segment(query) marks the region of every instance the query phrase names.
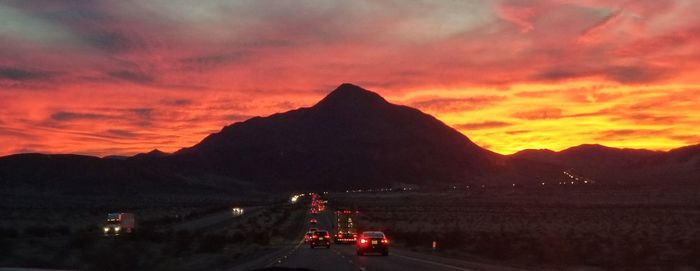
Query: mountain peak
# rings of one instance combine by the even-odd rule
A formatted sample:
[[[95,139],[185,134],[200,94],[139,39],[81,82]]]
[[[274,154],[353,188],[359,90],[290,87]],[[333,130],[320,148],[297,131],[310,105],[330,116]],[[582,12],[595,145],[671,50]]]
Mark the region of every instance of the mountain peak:
[[[353,84],[347,83],[343,83],[330,93],[327,96],[317,103],[315,107],[350,107],[354,108],[364,106],[372,106],[389,104],[385,99],[378,94]]]
[[[167,156],[170,154],[161,151],[158,149],[154,149],[147,153],[140,153],[133,156],[133,158],[145,158],[162,157]]]

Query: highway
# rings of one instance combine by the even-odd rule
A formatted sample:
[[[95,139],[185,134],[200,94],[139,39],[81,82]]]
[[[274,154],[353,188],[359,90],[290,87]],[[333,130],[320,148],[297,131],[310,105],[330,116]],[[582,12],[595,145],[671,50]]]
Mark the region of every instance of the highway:
[[[302,268],[314,270],[351,271],[362,271],[399,270],[403,271],[422,270],[450,271],[485,270],[521,270],[516,268],[444,258],[431,255],[427,255],[396,248],[390,248],[389,256],[370,255],[360,256],[356,255],[354,244],[343,245],[337,244],[332,244],[330,249],[322,248],[311,249],[302,242],[304,232],[300,232],[298,243],[280,249],[274,252],[228,270],[228,271],[251,270],[276,267],[291,268]],[[317,228],[324,230],[333,231],[333,211],[325,211],[317,215],[318,221]],[[311,215],[307,215],[305,223],[307,223]]]

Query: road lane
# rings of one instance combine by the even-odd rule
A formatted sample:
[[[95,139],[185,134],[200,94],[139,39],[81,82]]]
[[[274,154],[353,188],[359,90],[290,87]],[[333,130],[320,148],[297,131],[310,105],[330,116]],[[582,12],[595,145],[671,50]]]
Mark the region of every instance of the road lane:
[[[424,254],[391,247],[388,256],[374,255],[357,256],[354,244],[332,244],[330,249],[322,248],[311,249],[307,244],[303,243],[303,236],[309,227],[315,227],[321,230],[327,230],[333,233],[334,212],[327,210],[318,214],[307,213],[303,221],[299,221],[301,227],[298,233],[298,243],[284,245],[251,259],[232,268],[228,271],[252,270],[273,267],[296,268],[304,268],[314,270],[351,271],[391,271],[395,270],[406,271],[430,270],[443,271],[501,270],[508,271],[522,270],[509,267],[467,261]],[[314,225],[309,224],[309,218],[317,218],[318,223]]]
[[[492,270],[520,270],[515,268],[463,261],[432,256],[427,256],[390,247],[390,256],[371,255],[357,256],[353,244],[342,245],[338,244],[332,244],[331,249],[320,248],[312,249],[305,245],[301,245],[289,251],[283,256],[268,264],[267,267],[307,268],[312,270],[355,271],[391,271],[396,270],[407,271],[420,270],[453,271]],[[320,229],[333,231],[333,212],[326,211],[317,215],[318,221],[316,226]]]
[[[308,211],[304,217],[303,221],[298,221],[298,227],[295,234],[297,241],[292,243],[284,244],[274,248],[267,252],[264,252],[256,256],[251,257],[247,260],[236,265],[226,269],[228,271],[241,271],[252,270],[274,266],[279,264],[286,260],[291,255],[300,249],[307,248],[304,247],[303,238],[308,229],[308,221],[311,216]]]

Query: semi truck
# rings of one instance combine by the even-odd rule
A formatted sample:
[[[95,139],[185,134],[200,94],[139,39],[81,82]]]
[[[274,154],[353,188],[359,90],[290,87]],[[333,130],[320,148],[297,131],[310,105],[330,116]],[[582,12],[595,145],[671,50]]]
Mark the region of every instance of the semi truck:
[[[338,244],[343,243],[352,243],[356,242],[357,238],[357,217],[359,213],[357,210],[353,211],[352,209],[346,208],[338,208],[335,212],[335,228],[334,242]]]
[[[109,213],[106,220],[104,224],[103,231],[105,235],[116,235],[130,233],[134,232],[135,226],[135,218],[133,213]]]

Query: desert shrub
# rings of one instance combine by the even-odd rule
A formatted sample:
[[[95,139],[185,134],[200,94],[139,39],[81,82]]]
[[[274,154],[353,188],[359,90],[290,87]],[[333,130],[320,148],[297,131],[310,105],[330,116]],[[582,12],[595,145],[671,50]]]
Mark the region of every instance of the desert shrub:
[[[16,240],[12,240],[8,238],[4,238],[0,237],[0,251],[3,253],[0,253],[0,261],[6,259],[11,259],[14,257],[14,253],[16,244]]]
[[[460,249],[465,247],[467,243],[465,239],[465,235],[462,231],[458,230],[452,230],[447,232],[440,234],[437,239],[439,246],[440,244],[440,249]]]
[[[84,249],[93,245],[99,237],[97,233],[95,232],[84,230],[76,231],[70,238],[68,242],[66,247],[69,249]]]
[[[227,243],[226,236],[219,234],[209,234],[204,236],[199,240],[199,244],[197,252],[202,253],[216,253],[221,252]]]
[[[419,232],[399,232],[397,231],[392,234],[395,236],[396,241],[405,243],[406,246],[413,247],[430,247],[432,243],[435,239],[435,235],[433,233]]]
[[[244,240],[245,240],[245,235],[239,231],[234,232],[236,233],[230,234],[227,237],[228,242],[232,243],[236,243],[241,242]]]
[[[260,231],[262,232],[257,232],[251,235],[251,241],[256,244],[263,246],[269,245],[271,240],[270,235],[267,231]]]
[[[19,236],[19,232],[15,229],[14,228],[10,228],[0,227],[0,239],[7,238],[16,238]]]
[[[93,248],[87,249],[83,252],[81,261],[88,270],[115,271],[132,270],[136,271],[141,270],[153,270],[159,257],[150,252],[143,244],[132,242],[125,242],[118,240],[111,240]]]
[[[190,251],[193,246],[195,239],[194,235],[190,232],[186,230],[182,230],[174,233],[174,235],[171,239],[169,243],[165,246],[163,250],[164,250],[163,254],[172,255],[178,257],[185,255]]]
[[[66,226],[56,226],[52,227],[40,226],[30,226],[25,228],[23,232],[24,235],[34,237],[44,237],[63,236],[71,234],[70,228]]]
[[[135,229],[133,233],[128,234],[124,235],[124,239],[132,241],[142,241],[156,243],[161,243],[165,242],[167,238],[166,233],[160,232],[149,226],[144,226]]]

